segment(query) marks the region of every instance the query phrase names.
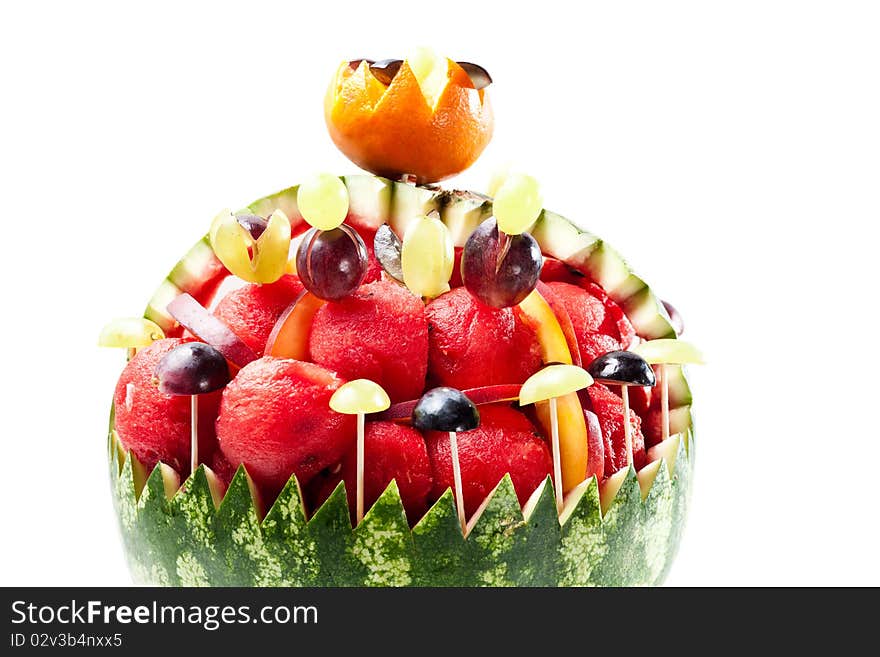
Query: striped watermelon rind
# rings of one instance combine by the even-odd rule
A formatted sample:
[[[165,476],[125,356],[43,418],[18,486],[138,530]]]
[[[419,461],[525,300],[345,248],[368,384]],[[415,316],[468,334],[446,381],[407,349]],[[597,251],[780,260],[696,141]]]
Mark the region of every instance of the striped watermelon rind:
[[[293,477],[261,521],[243,466],[238,470],[219,506],[215,506],[207,471],[203,465],[169,498],[160,466],[156,467],[139,490],[136,458],[113,447],[110,458],[113,495],[130,568],[136,583],[181,586],[632,586],[661,584],[670,568],[680,540],[688,504],[694,452],[693,436],[689,433],[681,443],[671,474],[664,460],[645,495],[632,468],[607,511],[603,515],[596,478],[588,480],[567,499],[565,512],[559,520],[549,479],[536,492],[537,501],[523,514],[509,476],[500,482],[465,540],[461,533],[451,491],[447,491],[410,530],[396,484],[392,482],[356,528],[352,528],[343,482],[311,517],[307,517],[299,484]]]

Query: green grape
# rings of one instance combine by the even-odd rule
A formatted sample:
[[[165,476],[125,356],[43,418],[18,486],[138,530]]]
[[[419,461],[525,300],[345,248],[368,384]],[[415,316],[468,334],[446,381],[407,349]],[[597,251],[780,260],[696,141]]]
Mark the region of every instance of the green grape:
[[[562,364],[548,366],[539,371],[526,380],[520,391],[519,400],[520,405],[528,404],[560,397],[592,385],[593,379],[587,371],[574,365]]]
[[[423,95],[428,105],[432,108],[436,107],[438,101],[448,82],[448,60],[438,55],[432,49],[425,47],[419,47],[408,57],[406,61],[418,82]]]
[[[255,239],[250,231],[244,227],[235,215],[226,210],[216,216],[212,223],[209,235],[212,248],[218,259],[232,274],[248,282],[260,284],[275,282],[285,273],[290,246],[291,232],[290,222],[284,213],[278,210],[272,213],[262,233]]]
[[[449,282],[454,264],[454,252],[452,238],[445,224],[436,216],[422,216],[411,221],[406,230],[402,244],[401,259],[404,280],[407,287],[417,296],[433,298],[449,290]]]
[[[164,332],[158,325],[147,319],[140,317],[136,318],[122,318],[113,320],[102,329],[97,344],[102,347],[131,349],[149,346],[152,342],[165,338]]]
[[[339,413],[351,415],[373,413],[384,411],[390,407],[390,400],[385,390],[376,383],[368,379],[355,379],[344,384],[336,390],[330,399],[329,404],[331,409]]]
[[[522,174],[513,174],[506,177],[497,192],[493,202],[494,213],[500,230],[509,235],[517,235],[523,233],[535,222],[541,211],[543,202],[537,180],[530,176]]]
[[[630,349],[650,364],[704,364],[703,356],[695,346],[687,342],[676,339],[656,339],[641,343]]]
[[[511,174],[511,165],[508,163],[497,168],[492,174],[489,181],[487,192],[490,197],[495,197],[508,176]]]
[[[332,230],[341,225],[347,216],[349,208],[349,197],[347,188],[340,178],[331,174],[321,173],[313,176],[300,185],[297,194],[297,205],[302,216],[310,225],[321,230]]]

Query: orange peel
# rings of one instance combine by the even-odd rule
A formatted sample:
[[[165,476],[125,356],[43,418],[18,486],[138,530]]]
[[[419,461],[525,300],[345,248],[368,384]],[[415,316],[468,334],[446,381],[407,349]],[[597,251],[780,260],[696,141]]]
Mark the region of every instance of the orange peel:
[[[491,139],[494,121],[486,89],[476,89],[467,73],[456,62],[447,59],[447,80],[436,95],[436,104],[431,106],[408,62],[404,61],[391,83],[387,87],[371,73],[368,61],[361,61],[355,69],[345,62],[340,65],[325,98],[325,118],[330,135],[337,147],[358,166],[375,174],[394,179],[413,175],[419,184],[441,181],[459,173],[474,163]]]

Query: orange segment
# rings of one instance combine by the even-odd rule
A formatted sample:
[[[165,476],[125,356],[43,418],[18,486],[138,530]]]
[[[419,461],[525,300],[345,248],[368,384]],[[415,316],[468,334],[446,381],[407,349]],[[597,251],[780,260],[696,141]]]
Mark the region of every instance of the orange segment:
[[[548,302],[536,288],[517,306],[524,321],[536,334],[541,351],[542,358],[545,363],[552,362],[567,364],[572,364],[573,360],[566,337],[561,325]]]
[[[588,437],[585,416],[577,393],[571,393],[557,398],[557,407],[563,487],[564,492],[570,491],[585,479],[588,462]],[[572,357],[565,334],[550,305],[536,289],[517,307],[526,323],[536,331],[544,362],[572,363]],[[537,416],[545,434],[549,436],[551,431],[549,402],[540,402],[535,405]]]
[[[559,427],[560,453],[562,470],[563,492],[567,493],[579,484],[585,479],[588,460],[588,452],[587,431],[584,413],[577,393],[571,393],[557,398],[557,414]],[[540,424],[548,436],[550,431],[550,415],[549,402],[540,402],[535,405],[536,411]]]
[[[308,292],[303,292],[299,298],[280,316],[267,341],[265,355],[281,358],[287,358],[304,361],[308,359],[308,352],[309,338],[313,319],[318,310],[327,302]]]

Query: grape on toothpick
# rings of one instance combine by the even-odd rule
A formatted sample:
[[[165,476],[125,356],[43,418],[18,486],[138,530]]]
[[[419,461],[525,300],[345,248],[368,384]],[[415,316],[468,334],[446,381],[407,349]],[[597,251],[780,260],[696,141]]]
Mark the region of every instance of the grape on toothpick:
[[[449,435],[455,493],[456,507],[463,535],[467,535],[467,521],[465,513],[461,470],[458,453],[457,433],[474,430],[479,427],[480,421],[479,413],[473,402],[459,390],[449,387],[439,387],[428,391],[418,401],[412,412],[412,426],[421,431],[446,431]]]
[[[632,351],[612,351],[596,358],[587,368],[594,380],[603,383],[621,386],[623,405],[623,420],[626,450],[627,465],[633,465],[632,430],[630,422],[630,412],[628,386],[654,387],[656,380],[653,370],[647,362]]]
[[[632,348],[632,352],[638,355],[651,365],[658,365],[661,387],[661,416],[662,440],[668,439],[670,431],[668,370],[667,365],[672,364],[682,365],[689,364],[705,364],[702,354],[693,344],[677,339],[657,339],[640,343]]]
[[[163,357],[156,367],[155,374],[160,391],[166,394],[191,397],[191,472],[195,472],[199,462],[198,445],[198,395],[222,389],[230,381],[230,372],[226,358],[215,347],[199,342],[189,342],[177,346]]]
[[[297,251],[296,260],[296,271],[305,288],[319,298],[330,301],[341,299],[353,293],[361,284],[366,275],[368,264],[368,257],[366,247],[362,239],[354,229],[344,223],[335,228],[327,230],[312,228],[306,233]]]
[[[493,216],[480,224],[467,240],[462,254],[461,267],[462,279],[467,290],[485,305],[496,308],[512,307],[518,304],[534,289],[539,279],[544,260],[539,245],[526,231],[536,221],[542,210],[542,201],[537,181],[529,175],[510,174],[497,183],[493,205]]]
[[[489,218],[480,224],[469,237],[462,252],[461,269],[463,283],[469,292],[484,305],[495,308],[513,307],[524,300],[536,287],[544,263],[539,245],[529,233],[508,235],[500,231],[495,218]]]
[[[367,379],[357,379],[348,382],[339,387],[330,398],[329,405],[333,411],[344,414],[357,416],[357,432],[356,455],[357,472],[356,483],[356,521],[359,525],[364,516],[364,454],[365,432],[365,414],[383,412],[390,407],[390,398],[384,389],[376,383]]]
[[[550,413],[552,458],[554,471],[553,476],[557,509],[561,514],[563,506],[563,487],[557,398],[588,387],[593,384],[593,379],[589,373],[582,368],[568,364],[547,365],[525,381],[520,392],[519,402],[520,406],[548,400]]]
[[[362,239],[354,229],[343,223],[349,211],[349,200],[348,191],[341,179],[330,174],[317,174],[301,184],[297,192],[297,202],[299,211],[307,223],[312,227],[303,237],[296,254],[296,271],[305,288],[317,297],[324,300],[339,300],[353,293],[362,283],[367,271],[368,259],[366,247]]]
[[[119,318],[112,321],[103,327],[98,339],[98,346],[112,348],[123,348],[127,350],[127,356],[130,361],[138,348],[145,347],[165,337],[164,333],[160,327],[152,321],[142,317],[136,318]]]
[[[497,220],[499,229],[508,235],[517,235],[525,232],[536,221],[542,210],[543,201],[538,182],[534,177],[523,174],[512,173],[504,177],[494,194],[493,205],[493,214]]]
[[[248,282],[258,284],[275,282],[286,272],[291,236],[291,227],[287,216],[279,210],[275,210],[266,221],[252,215],[234,215],[228,210],[224,210],[214,218],[210,229],[209,238],[214,253],[224,266],[234,275]]]
[[[349,197],[347,188],[339,177],[326,173],[318,173],[305,180],[299,187],[297,191],[297,205],[300,213],[310,225],[320,230],[331,230],[340,226],[346,218],[349,208]]]

